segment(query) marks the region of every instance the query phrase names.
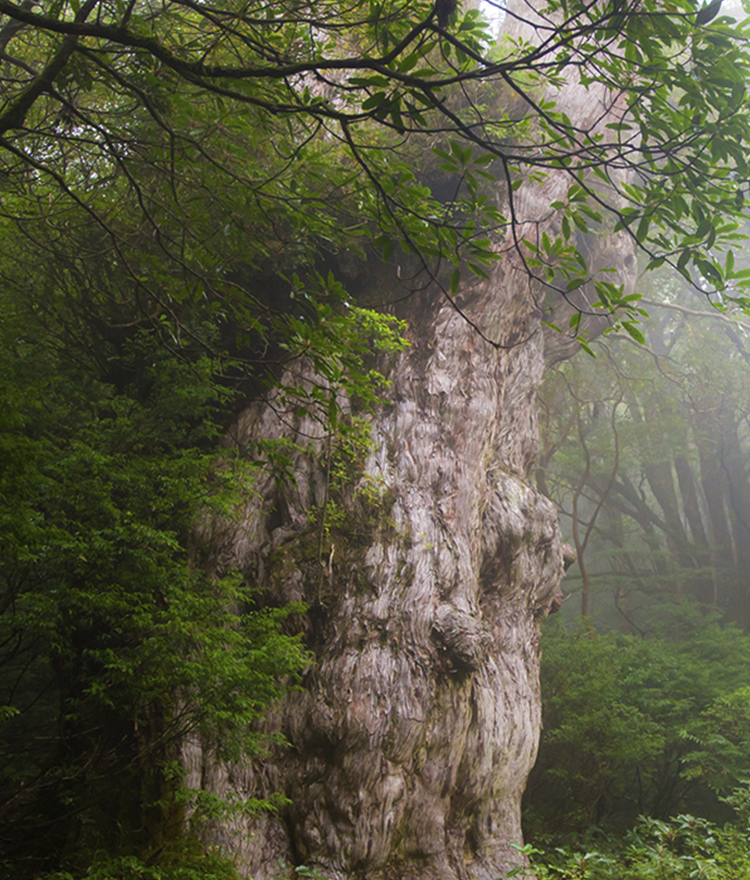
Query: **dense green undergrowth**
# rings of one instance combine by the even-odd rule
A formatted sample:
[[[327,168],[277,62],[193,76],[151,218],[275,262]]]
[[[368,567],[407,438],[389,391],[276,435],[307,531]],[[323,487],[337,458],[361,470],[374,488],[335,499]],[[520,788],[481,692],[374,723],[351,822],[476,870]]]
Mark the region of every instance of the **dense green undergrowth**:
[[[134,856],[110,858],[102,858],[95,862],[83,873],[58,872],[44,876],[43,880],[239,880],[240,876],[232,861],[220,853],[205,853],[199,847],[182,844],[160,854],[158,858],[150,860]]]
[[[255,466],[219,442],[230,394],[215,378],[218,367],[201,345],[174,357],[157,328],[134,320],[118,333],[101,331],[77,299],[46,304],[31,279],[13,287],[8,280],[0,292],[0,399],[0,621],[0,877],[35,877],[47,869],[86,870],[96,852],[126,857],[112,877],[202,876],[198,871],[215,868],[190,856],[191,874],[178,873],[174,853],[165,875],[135,858],[164,848],[182,835],[186,813],[182,779],[174,770],[182,742],[196,736],[221,759],[254,753],[265,744],[255,725],[268,703],[280,695],[308,657],[298,639],[283,633],[283,619],[296,608],[266,610],[255,607],[252,586],[237,570],[212,571],[202,560],[196,525],[227,517],[252,489]]]
[[[540,849],[530,844],[518,849],[530,857],[531,869],[512,872],[515,877],[535,877],[539,880],[692,880],[699,877],[708,880],[747,880],[750,876],[750,829],[745,818],[720,826],[698,817],[682,813],[667,822],[642,816],[633,828],[622,838],[600,835],[583,836],[576,844]],[[746,801],[748,792],[744,790],[741,796]]]
[[[750,877],[750,786],[750,639],[734,626],[722,626],[716,613],[693,606],[664,606],[646,634],[596,633],[590,628],[550,620],[543,636],[542,675],[544,722],[539,758],[529,782],[524,813],[529,843],[521,849],[530,857],[534,876],[542,880],[683,880],[743,880]]]
[[[542,640],[543,729],[538,760],[530,778],[525,801],[526,829],[532,839],[582,834],[593,828],[618,835],[632,827],[641,814],[663,820],[683,812],[722,822],[732,818],[723,798],[742,783],[750,767],[750,639],[734,626],[722,626],[714,613],[691,607],[668,606],[655,616],[651,630],[643,635],[615,633],[596,634],[582,626],[566,627],[562,621],[550,620]]]

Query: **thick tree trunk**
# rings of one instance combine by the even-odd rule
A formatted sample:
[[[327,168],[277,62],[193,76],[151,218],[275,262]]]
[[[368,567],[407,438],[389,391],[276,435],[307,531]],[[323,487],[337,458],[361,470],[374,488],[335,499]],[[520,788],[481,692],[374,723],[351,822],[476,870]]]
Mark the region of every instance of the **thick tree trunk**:
[[[241,443],[258,436],[288,438],[305,447],[294,459],[295,483],[277,485],[271,476],[257,487],[245,519],[224,545],[224,560],[248,569],[266,596],[276,602],[303,599],[309,606],[305,633],[316,658],[299,690],[278,711],[277,725],[291,745],[252,767],[221,769],[196,748],[187,754],[192,783],[215,791],[282,792],[291,803],[278,814],[226,828],[223,841],[255,879],[271,877],[281,861],[317,867],[326,877],[444,880],[495,880],[522,860],[512,844],[521,844],[520,799],[536,753],[540,722],[537,644],[539,624],[556,598],[563,569],[563,551],[554,506],[526,481],[537,447],[536,392],[543,373],[544,351],[541,316],[524,273],[509,260],[497,267],[490,282],[473,285],[461,296],[460,307],[483,332],[506,347],[494,349],[443,299],[412,301],[409,322],[410,348],[383,367],[390,382],[386,403],[372,421],[372,448],[354,487],[337,494],[329,485],[328,443],[312,419],[296,419],[292,408],[253,405],[242,417],[237,439]],[[325,532],[309,516],[327,500],[338,512]]]
[[[385,402],[371,422],[372,448],[348,487],[332,481],[331,446],[313,418],[300,418],[280,400],[250,406],[237,424],[237,443],[259,437],[289,439],[299,446],[293,456],[294,484],[269,478],[257,485],[244,519],[224,542],[220,560],[247,569],[269,601],[305,600],[309,609],[302,626],[315,657],[299,691],[291,693],[274,720],[290,745],[251,766],[222,768],[196,746],[185,751],[191,782],[216,792],[283,793],[290,803],[278,813],[212,831],[212,839],[236,854],[243,869],[257,880],[274,877],[280,862],[311,866],[333,880],[496,880],[524,859],[512,845],[521,843],[520,799],[536,753],[541,720],[537,647],[540,621],[556,601],[565,562],[555,508],[526,478],[537,450],[536,396],[546,359],[542,317],[551,317],[543,292],[532,284],[510,241],[497,243],[503,255],[489,281],[463,285],[457,303],[474,328],[438,290],[411,296],[405,304],[411,347],[380,366],[389,381]],[[521,189],[515,211],[524,223],[518,240],[560,228],[549,203],[564,198],[570,180],[562,173]],[[616,266],[626,282],[635,265],[630,242],[622,235],[593,238],[586,244],[594,267]],[[573,90],[566,94],[565,111],[586,121],[601,118],[601,106],[583,91],[574,107]],[[579,344],[555,334],[546,346],[547,361],[568,356]],[[379,300],[399,300],[399,292],[385,286]]]
[[[416,303],[410,319],[411,347],[390,365],[388,401],[372,422],[373,446],[357,490],[328,500],[342,507],[339,525],[325,536],[319,559],[320,530],[309,516],[326,498],[326,444],[313,420],[254,405],[242,418],[240,442],[251,436],[288,437],[310,449],[295,459],[296,484],[277,487],[269,476],[224,552],[255,576],[264,593],[278,601],[303,599],[310,605],[307,636],[316,658],[299,691],[279,711],[279,725],[291,745],[261,767],[233,769],[208,787],[258,790],[259,773],[292,801],[281,815],[250,824],[227,842],[257,878],[270,877],[279,860],[316,866],[329,877],[497,878],[520,859],[511,844],[521,842],[519,802],[536,753],[540,714],[536,643],[540,621],[555,596],[563,570],[563,554],[554,507],[525,480],[537,447],[535,397],[542,373],[544,344],[539,312],[516,268],[505,266],[464,295],[461,306],[486,333],[510,346],[495,350],[446,302]],[[223,776],[209,760],[197,773]]]

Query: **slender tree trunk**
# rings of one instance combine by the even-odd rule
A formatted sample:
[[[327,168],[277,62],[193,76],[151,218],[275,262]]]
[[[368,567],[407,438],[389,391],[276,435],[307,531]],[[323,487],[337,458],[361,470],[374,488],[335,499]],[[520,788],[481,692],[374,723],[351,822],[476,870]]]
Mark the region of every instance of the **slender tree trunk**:
[[[623,619],[622,631],[627,634],[632,634],[636,629],[629,600],[628,587],[637,582],[641,575],[624,545],[624,534],[621,512],[610,505],[606,510],[609,526],[607,530],[607,536],[617,549],[610,555],[610,563],[617,576],[613,593],[614,604]]]
[[[721,464],[723,452],[718,414],[715,404],[704,401],[703,406],[696,406],[694,439],[698,448],[701,478],[701,484],[707,507],[710,526],[711,544],[710,549],[711,563],[716,585],[714,603],[725,608],[731,589],[729,585],[734,571],[734,558],[731,535],[724,502],[724,475]]]
[[[666,529],[666,544],[670,557],[674,561],[676,569],[676,582],[673,589],[675,596],[679,598],[683,592],[682,583],[685,570],[692,568],[693,562],[690,550],[690,545],[681,516],[674,482],[671,457],[655,456],[648,447],[644,450],[647,463],[644,470],[649,486],[662,512],[663,523]],[[658,402],[649,400],[642,406],[631,389],[626,386],[624,390],[628,399],[631,416],[637,424],[645,425],[650,422],[658,424]],[[667,348],[662,333],[658,332],[650,335],[658,353],[666,354]],[[662,438],[661,448],[670,448],[666,438]]]
[[[672,543],[675,559],[680,569],[690,569],[693,563],[688,539],[682,521],[672,471],[672,461],[665,460],[660,462],[647,465],[645,471],[649,485],[662,511],[663,519],[667,529],[668,543]]]
[[[736,569],[731,579],[727,599],[727,618],[745,629],[749,626],[747,574],[750,569],[750,487],[748,479],[747,457],[740,446],[736,413],[727,406],[722,413],[721,427],[723,446],[723,455],[722,466],[727,478],[725,482],[727,489],[727,503],[736,551]]]
[[[700,564],[707,565],[708,539],[701,514],[692,468],[685,455],[679,455],[675,457],[674,464],[685,513]]]
[[[699,569],[693,579],[692,592],[695,598],[702,602],[711,603],[715,601],[715,580],[711,575],[709,545],[708,537],[703,522],[692,466],[685,455],[679,455],[675,457],[674,464],[683,505],[695,549],[694,553]]]

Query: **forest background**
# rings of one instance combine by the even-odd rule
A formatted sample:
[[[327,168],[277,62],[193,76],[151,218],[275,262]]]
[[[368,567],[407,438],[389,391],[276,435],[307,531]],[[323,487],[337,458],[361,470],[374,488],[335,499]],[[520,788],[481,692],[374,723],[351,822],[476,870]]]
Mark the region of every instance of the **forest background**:
[[[562,613],[545,626],[542,661],[545,720],[539,759],[526,794],[528,826],[536,843],[558,844],[551,876],[745,876],[747,857],[748,688],[746,540],[747,452],[742,443],[746,427],[747,345],[742,324],[727,323],[726,317],[695,309],[678,284],[664,279],[647,295],[653,310],[644,347],[616,335],[596,345],[598,361],[573,361],[549,376],[541,402],[546,423],[537,480],[557,503],[579,564],[569,570]],[[568,851],[559,843],[576,841]]]
[[[544,635],[545,733],[526,808],[539,876],[745,877],[750,871],[748,617],[750,532],[745,267],[742,227],[748,182],[747,31],[730,17],[700,15],[690,3],[552,3],[542,49],[519,38],[498,43],[477,9],[415,3],[202,6],[188,3],[2,3],[1,245],[0,578],[0,858],[8,877],[233,877],[232,862],[183,835],[188,814],[194,827],[218,811],[275,809],[274,801],[221,804],[183,788],[177,758],[181,741],[196,734],[229,759],[265,748],[254,723],[310,658],[287,622],[301,607],[261,608],[241,572],[221,572],[199,524],[231,521],[262,471],[289,480],[290,450],[280,443],[241,448],[223,442],[240,401],[278,391],[282,367],[308,357],[322,381],[284,386],[280,392],[324,426],[339,449],[340,481],[367,441],[340,406],[340,391],[369,410],[377,406],[379,376],[372,352],[388,355],[404,346],[404,326],[371,288],[348,290],[352,264],[410,274],[413,295],[430,282],[453,301],[466,278],[484,278],[499,255],[492,242],[518,232],[511,194],[561,168],[572,177],[559,203],[560,235],[514,242],[531,277],[573,305],[559,336],[590,353],[552,371],[542,395],[543,436],[536,482],[559,506],[577,552],[562,615]],[[546,94],[563,87],[571,65],[585,85],[600,79],[626,96],[630,115],[611,123],[614,143],[578,129]],[[641,246],[647,304],[587,265],[582,239],[603,227],[625,229]],[[609,166],[624,164],[640,176],[624,184]],[[488,197],[490,187],[505,187],[505,202]]]

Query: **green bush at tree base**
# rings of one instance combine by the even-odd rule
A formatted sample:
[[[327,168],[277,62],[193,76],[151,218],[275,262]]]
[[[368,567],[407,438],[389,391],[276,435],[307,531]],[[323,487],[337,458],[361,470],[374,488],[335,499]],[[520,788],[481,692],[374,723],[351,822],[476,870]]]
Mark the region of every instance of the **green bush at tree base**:
[[[518,849],[530,858],[532,869],[516,869],[509,876],[542,880],[699,880],[748,880],[750,876],[750,828],[747,821],[747,810],[743,807],[738,821],[719,826],[705,819],[685,814],[666,821],[642,816],[633,828],[621,839],[604,835],[582,837],[578,844],[554,848],[544,851],[529,844]],[[748,802],[748,788],[737,790],[736,797],[746,806]]]
[[[750,639],[734,626],[721,627],[714,613],[689,606],[668,606],[647,637],[616,633],[596,634],[584,627],[568,629],[560,622],[548,621],[542,640],[543,729],[538,761],[531,775],[525,799],[525,825],[533,840],[583,833],[593,828],[621,834],[643,814],[662,820],[685,811],[721,822],[730,817],[721,797],[739,785],[750,769],[750,701],[746,684],[750,679]]]

